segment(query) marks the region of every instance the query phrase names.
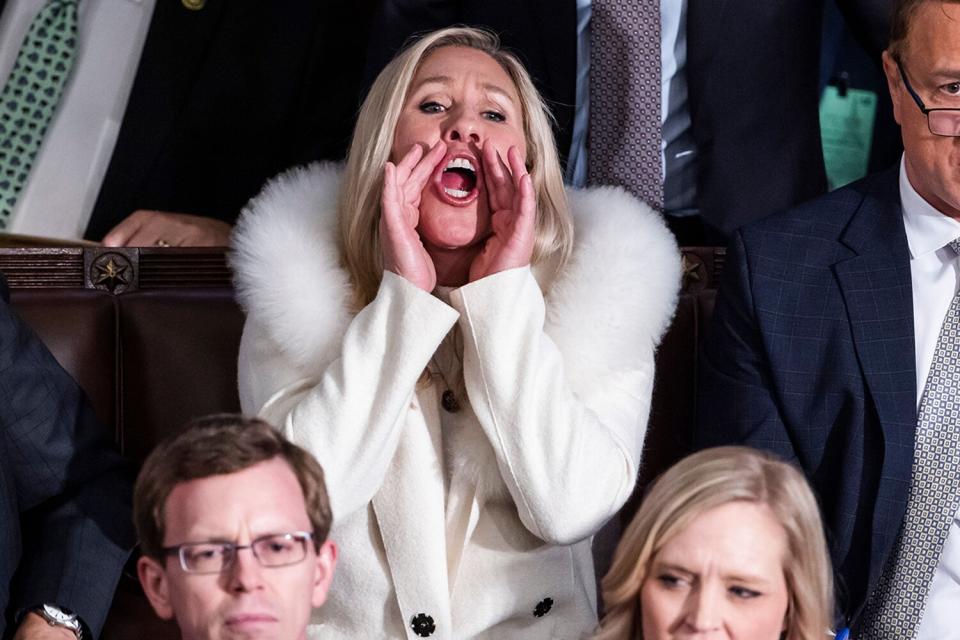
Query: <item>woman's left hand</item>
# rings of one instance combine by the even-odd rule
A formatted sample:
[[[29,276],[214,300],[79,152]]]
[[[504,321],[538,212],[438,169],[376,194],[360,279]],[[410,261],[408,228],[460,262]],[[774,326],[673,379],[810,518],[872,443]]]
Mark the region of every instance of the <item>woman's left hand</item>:
[[[474,281],[501,271],[530,265],[535,236],[536,200],[531,178],[527,171],[519,151],[514,145],[508,149],[507,158],[509,165],[505,164],[496,149],[487,141],[482,148],[485,188],[491,213],[492,234],[486,241],[481,251],[473,261],[469,273],[469,281]]]

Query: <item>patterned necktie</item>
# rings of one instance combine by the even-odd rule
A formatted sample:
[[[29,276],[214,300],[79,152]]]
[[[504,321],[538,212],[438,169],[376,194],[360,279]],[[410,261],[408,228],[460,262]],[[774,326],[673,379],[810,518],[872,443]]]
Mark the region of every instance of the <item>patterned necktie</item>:
[[[75,57],[77,33],[77,0],[49,0],[32,21],[22,44],[14,65],[0,96],[0,230],[5,229],[18,198],[26,182],[44,135],[57,106]]]
[[[905,517],[890,557],[883,571],[879,582],[864,611],[864,623],[861,638],[866,640],[909,639],[915,638],[923,614],[928,592],[947,534],[960,506],[960,291],[954,297],[943,322],[920,404],[911,481]],[[949,244],[960,255],[960,238]]]
[[[592,184],[609,184],[622,186],[657,210],[662,209],[663,198],[660,151],[661,140],[660,13],[659,0],[593,0],[590,21],[590,61],[589,82],[590,90],[588,144],[588,181]]]

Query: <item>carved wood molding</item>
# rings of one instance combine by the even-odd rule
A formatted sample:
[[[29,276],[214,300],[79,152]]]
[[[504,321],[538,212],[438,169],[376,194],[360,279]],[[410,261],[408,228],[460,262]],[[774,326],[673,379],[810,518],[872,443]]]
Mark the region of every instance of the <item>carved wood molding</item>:
[[[41,289],[50,288],[93,289],[115,294],[139,290],[174,288],[223,288],[232,286],[232,275],[227,263],[227,250],[223,248],[134,248],[70,247],[66,248],[0,248],[0,269],[12,289]]]
[[[68,288],[101,290],[114,294],[139,290],[175,288],[220,288],[232,286],[232,274],[227,264],[227,248],[134,248],[70,247],[66,248],[0,248],[0,271],[6,275],[10,288],[17,289]],[[725,264],[726,249],[722,247],[682,247],[682,293],[692,294],[717,287]]]

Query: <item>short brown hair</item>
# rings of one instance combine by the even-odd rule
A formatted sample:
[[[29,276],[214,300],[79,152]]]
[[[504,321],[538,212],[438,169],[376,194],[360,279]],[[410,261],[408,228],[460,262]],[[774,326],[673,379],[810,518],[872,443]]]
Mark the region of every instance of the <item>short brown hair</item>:
[[[138,476],[134,491],[134,519],[143,555],[160,558],[165,532],[165,502],[176,485],[192,480],[237,472],[279,456],[290,465],[302,489],[317,548],[328,537],[332,516],[322,468],[313,456],[288,440],[268,423],[258,418],[250,418],[235,414],[220,414],[200,418],[189,423],[182,432],[161,442],[147,458]]]
[[[960,0],[896,0],[894,7],[891,22],[891,28],[888,49],[890,53],[896,60],[900,60],[904,50],[905,43],[909,33],[910,24],[919,6],[926,2],[938,1],[942,3],[960,3]]]

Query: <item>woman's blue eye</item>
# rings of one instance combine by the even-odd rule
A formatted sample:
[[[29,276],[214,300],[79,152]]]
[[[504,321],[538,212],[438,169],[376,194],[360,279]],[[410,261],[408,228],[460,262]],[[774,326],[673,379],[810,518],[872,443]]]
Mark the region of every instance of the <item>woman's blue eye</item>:
[[[681,584],[681,579],[677,576],[670,574],[662,574],[657,577],[657,579],[664,587],[671,588],[675,588]]]
[[[487,111],[482,115],[487,119],[496,122],[503,122],[507,119],[502,113],[495,111]]]
[[[439,103],[433,101],[429,101],[421,104],[419,108],[422,112],[427,113],[442,113],[445,109],[445,107]]]
[[[749,599],[757,597],[761,595],[760,592],[750,589],[743,587],[738,587],[730,587],[729,591],[738,598],[743,599]]]

